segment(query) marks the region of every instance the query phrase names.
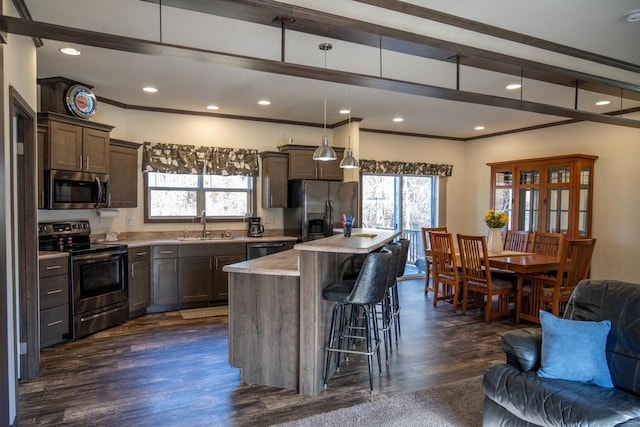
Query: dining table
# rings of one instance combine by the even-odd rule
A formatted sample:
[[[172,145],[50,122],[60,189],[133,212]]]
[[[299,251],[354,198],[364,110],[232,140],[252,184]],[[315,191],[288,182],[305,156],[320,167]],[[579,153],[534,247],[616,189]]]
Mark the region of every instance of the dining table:
[[[559,267],[560,261],[560,257],[553,255],[544,255],[532,253],[530,254],[506,255],[493,257],[489,255],[489,265],[492,268],[514,272],[517,276],[517,282],[515,312],[515,320],[518,324],[522,318],[539,324],[536,308],[530,309],[528,313],[522,313],[522,296],[523,280],[522,275],[550,272],[556,271]],[[532,284],[530,301],[535,304],[539,303],[543,285],[534,280]]]

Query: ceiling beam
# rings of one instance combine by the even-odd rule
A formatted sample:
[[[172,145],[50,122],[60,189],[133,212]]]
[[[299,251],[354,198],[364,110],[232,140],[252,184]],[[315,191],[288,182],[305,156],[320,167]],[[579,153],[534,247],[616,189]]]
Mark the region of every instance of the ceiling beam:
[[[447,88],[373,76],[257,58],[127,37],[67,27],[6,16],[0,16],[0,28],[5,28],[9,33],[54,40],[128,52],[163,57],[170,57],[231,66],[250,70],[326,81],[414,95],[504,108],[635,128],[640,128],[640,120],[635,120],[534,102],[463,91]]]
[[[640,85],[632,84],[511,56],[405,31],[271,0],[209,0],[205,2],[198,0],[163,0],[162,5],[271,26],[281,26],[281,21],[276,17],[285,17],[291,20],[287,25],[287,29],[416,56],[443,61],[454,62],[459,56],[461,65],[572,87],[579,83],[580,88],[617,97],[624,88],[624,98],[640,101]],[[629,68],[633,71],[640,72],[640,66],[619,61],[613,66],[614,59],[609,58],[609,65],[624,69]],[[407,5],[400,1],[372,0],[372,4],[392,4],[398,7]],[[158,0],[142,0],[149,2],[158,4]],[[451,25],[463,23],[450,21]],[[414,9],[405,9],[417,14]],[[520,44],[525,42],[521,36]],[[496,32],[495,37],[502,36]]]

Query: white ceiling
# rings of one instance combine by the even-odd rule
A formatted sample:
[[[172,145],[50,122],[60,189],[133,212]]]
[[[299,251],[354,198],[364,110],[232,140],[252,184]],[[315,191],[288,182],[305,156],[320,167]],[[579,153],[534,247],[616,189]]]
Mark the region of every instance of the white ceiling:
[[[337,111],[351,103],[352,116],[362,118],[361,128],[466,138],[565,120],[561,117],[438,99],[261,72],[206,62],[130,53],[80,45],[81,56],[71,57],[60,54],[57,50],[69,44],[44,39],[44,46],[37,49],[38,78],[62,76],[93,86],[96,95],[129,105],[206,112],[205,105],[218,104],[220,114],[320,123],[323,119],[323,92],[326,84],[328,124],[347,119]],[[83,29],[157,41],[161,42],[280,61],[280,32],[278,28],[163,6],[161,32],[159,5],[139,0],[24,0],[34,20]],[[539,0],[532,2],[505,0],[457,0],[413,0],[415,4],[640,65],[640,22],[629,23],[624,20],[625,13],[640,8],[640,0],[618,0],[611,2],[596,0]],[[334,48],[326,54],[327,68],[451,88],[455,88],[456,70],[452,64],[319,37],[288,30],[286,34],[286,62],[324,68],[325,54],[317,48],[320,42],[331,42]],[[640,75],[524,46],[352,1],[338,0],[300,0],[287,3],[418,33],[525,57],[607,77],[622,77],[622,81],[640,87]],[[461,67],[461,90],[573,108],[575,92],[571,88],[525,79],[523,91],[507,92],[504,86],[520,79],[502,74]],[[640,102],[580,90],[578,109],[598,113],[640,106]],[[140,90],[147,85],[158,87],[159,93],[149,95]],[[608,98],[613,103],[606,107],[595,107],[595,101]],[[272,102],[268,107],[260,107],[256,102],[264,97]],[[392,123],[394,116],[403,116],[403,123]],[[485,125],[484,131],[473,130],[476,125]]]

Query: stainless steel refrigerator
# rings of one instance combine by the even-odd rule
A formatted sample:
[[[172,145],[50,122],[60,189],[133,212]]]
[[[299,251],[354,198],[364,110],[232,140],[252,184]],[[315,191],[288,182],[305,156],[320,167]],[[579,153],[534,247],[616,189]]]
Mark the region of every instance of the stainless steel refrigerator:
[[[354,217],[354,228],[360,225],[358,203],[358,182],[352,182],[305,180],[299,181],[289,181],[288,207],[284,209],[284,234],[297,237],[299,241],[308,241],[333,235],[333,228],[342,228],[343,220],[343,215]]]

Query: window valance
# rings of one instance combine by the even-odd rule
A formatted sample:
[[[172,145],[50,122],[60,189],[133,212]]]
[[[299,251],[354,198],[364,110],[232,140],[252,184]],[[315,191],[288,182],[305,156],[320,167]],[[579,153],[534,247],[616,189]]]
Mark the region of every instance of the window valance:
[[[258,150],[249,149],[212,147],[145,142],[143,148],[142,172],[154,172],[184,174],[236,175],[251,176],[258,176]]]
[[[405,175],[439,176],[444,177],[449,177],[452,173],[453,165],[412,162],[386,161],[366,160],[360,159],[360,169],[361,173],[374,174]]]

